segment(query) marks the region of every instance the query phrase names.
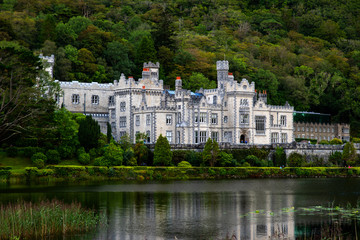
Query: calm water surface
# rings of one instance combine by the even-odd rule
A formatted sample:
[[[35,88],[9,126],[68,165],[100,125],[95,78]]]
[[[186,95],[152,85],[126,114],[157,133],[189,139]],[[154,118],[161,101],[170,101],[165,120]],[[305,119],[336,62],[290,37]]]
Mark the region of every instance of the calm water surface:
[[[138,183],[130,183],[108,182],[103,183],[40,185],[0,185],[0,202],[4,203],[21,199],[28,201],[38,201],[44,199],[58,199],[69,203],[73,201],[81,202],[84,206],[94,208],[106,215],[108,226],[96,229],[96,233],[67,237],[73,239],[149,239],[213,239],[223,239],[228,235],[236,234],[237,239],[269,239],[269,237],[286,237],[293,240],[300,236],[317,237],[323,227],[339,224],[338,229],[353,237],[360,227],[355,221],[344,222],[340,224],[329,217],[301,215],[283,208],[295,209],[320,205],[325,206],[351,203],[354,207],[360,199],[360,179],[253,179],[241,180],[184,181]]]

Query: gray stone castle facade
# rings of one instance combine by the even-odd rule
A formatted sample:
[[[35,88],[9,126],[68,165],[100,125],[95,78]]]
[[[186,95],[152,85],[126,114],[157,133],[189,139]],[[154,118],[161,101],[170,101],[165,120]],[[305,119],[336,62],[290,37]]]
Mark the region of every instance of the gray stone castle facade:
[[[189,90],[183,89],[181,77],[177,77],[175,84],[175,90],[168,90],[164,88],[163,81],[159,79],[159,63],[143,63],[142,78],[136,80],[132,77],[126,77],[122,74],[120,79],[108,84],[93,83],[83,83],[75,81],[69,82],[59,82],[64,94],[56,99],[59,105],[63,104],[69,111],[91,115],[99,122],[102,132],[106,133],[106,123],[110,123],[114,138],[118,140],[127,133],[134,142],[137,133],[146,133],[147,137],[146,142],[154,143],[160,134],[167,137],[171,144],[197,144],[204,143],[209,137],[221,143],[226,142],[233,144],[255,144],[288,143],[294,141],[293,130],[293,107],[287,103],[283,106],[274,106],[267,104],[266,92],[256,92],[254,82],[250,83],[244,78],[239,82],[235,81],[233,76],[229,71],[229,61],[217,61],[217,89],[200,89],[194,93]]]

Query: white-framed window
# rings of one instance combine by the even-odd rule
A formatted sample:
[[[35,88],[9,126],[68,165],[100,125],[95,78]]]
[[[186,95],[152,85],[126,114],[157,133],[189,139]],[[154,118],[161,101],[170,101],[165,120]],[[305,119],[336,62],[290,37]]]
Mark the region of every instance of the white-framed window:
[[[136,126],[140,126],[140,115],[136,115]]]
[[[280,125],[282,126],[286,126],[287,123],[285,122],[287,122],[286,117],[286,115],[281,115],[280,118]]]
[[[315,132],[319,131],[318,130],[318,128],[316,127],[314,127]]]
[[[120,117],[119,120],[119,127],[123,128],[126,127],[126,117],[124,116],[122,117]]]
[[[92,95],[91,99],[91,103],[95,105],[98,105],[99,103],[99,96],[97,95]]]
[[[304,132],[305,131],[305,127],[302,127],[302,131]]]
[[[199,122],[202,123],[206,123],[207,115],[207,113],[201,112],[200,115]]]
[[[177,123],[180,124],[181,122],[181,113],[177,113]]]
[[[121,112],[125,112],[126,110],[126,102],[121,102],[120,105],[120,110]]]
[[[272,127],[274,124],[274,119],[273,115],[270,115],[270,126]]]
[[[172,131],[166,131],[166,137],[169,143],[172,143]]]
[[[73,94],[72,97],[72,104],[79,104],[80,102],[80,98],[79,94]]]
[[[256,133],[257,134],[265,134],[265,116],[255,116]]]
[[[200,131],[200,142],[203,143],[207,141],[207,132],[205,131]]]
[[[126,135],[126,131],[120,131],[119,134],[119,138],[123,137],[122,136]]]
[[[111,123],[111,128],[112,132],[115,132],[116,127],[116,123],[114,122]]]
[[[146,125],[148,125],[149,126],[151,121],[150,120],[150,114],[147,114],[146,117]]]
[[[199,140],[198,131],[194,131],[194,143],[199,143]]]
[[[194,122],[197,123],[198,123],[198,119],[199,121],[198,117],[198,113],[194,113]]]
[[[306,127],[306,131],[309,132],[309,127]]]
[[[115,112],[116,114],[115,109],[114,109],[112,110],[111,111],[111,118],[114,119],[115,119]]]
[[[310,132],[313,132],[313,127],[310,127]]]
[[[332,132],[333,134],[335,130],[333,129],[335,128],[332,128]]]
[[[287,133],[281,133],[281,143],[287,143]]]
[[[213,104],[216,105],[217,103],[217,96],[214,96],[213,99]]]
[[[228,116],[224,116],[224,121],[223,119],[224,123],[226,123],[228,122]]]
[[[211,136],[212,140],[213,140],[217,142],[218,142],[218,132],[211,132]]]
[[[245,113],[240,113],[240,124],[249,124],[249,114]]]
[[[211,116],[211,124],[218,124],[218,114],[216,113],[212,113]]]
[[[323,132],[322,131],[322,127],[319,127],[319,133]]]
[[[279,133],[278,132],[274,132],[272,133],[271,134],[271,143],[278,143],[279,141]]]
[[[230,131],[225,131],[224,134],[224,142],[232,142],[232,132]]]
[[[179,144],[181,143],[181,138],[180,131],[177,131],[177,134],[176,139],[177,139],[176,143]]]
[[[330,128],[328,126],[327,131],[329,134],[330,132]]]
[[[297,130],[299,133],[300,131],[300,127],[298,125]]]
[[[108,98],[109,102],[109,105],[114,105],[115,103],[114,96],[109,96],[109,100]]]
[[[172,123],[172,115],[171,114],[167,114],[166,117],[166,123],[167,125],[171,125]]]

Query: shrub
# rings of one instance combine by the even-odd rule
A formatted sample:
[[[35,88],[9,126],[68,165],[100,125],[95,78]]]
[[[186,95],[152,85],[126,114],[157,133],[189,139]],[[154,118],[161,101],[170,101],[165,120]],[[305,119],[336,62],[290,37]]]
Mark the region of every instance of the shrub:
[[[244,167],[251,167],[251,166],[248,162],[244,162],[241,166]]]
[[[95,148],[93,148],[89,150],[89,154],[91,159],[95,159],[100,156],[98,154],[97,152],[97,149]]]
[[[355,143],[360,143],[360,138],[354,138],[356,137],[352,138],[352,142]]]
[[[343,144],[342,140],[338,139],[339,138],[335,138],[333,139],[329,142],[329,143],[333,145],[339,145]]]
[[[44,149],[37,147],[24,147],[23,150],[24,157],[32,158],[31,157],[31,156],[38,152],[44,152]]]
[[[252,166],[256,166],[259,161],[258,157],[257,157],[253,155],[248,155],[245,159],[246,163],[247,162]]]
[[[327,145],[330,143],[326,140],[322,140],[318,143],[323,145]]]
[[[304,162],[304,158],[301,154],[294,152],[292,153],[291,153],[287,161],[288,166],[291,167],[300,167],[302,166]]]
[[[202,154],[201,152],[189,151],[188,151],[185,156],[185,161],[189,162],[192,166],[200,166],[200,165],[202,162]]]
[[[103,157],[99,157],[95,159],[94,162],[94,166],[110,166],[111,164],[109,160]]]
[[[112,142],[104,149],[104,153],[103,157],[111,164],[107,166],[118,166],[122,165],[123,159],[123,151],[120,146],[116,145],[116,144]]]
[[[274,157],[274,161],[273,161],[275,166],[279,167],[280,166],[286,165],[286,155],[283,148],[281,147],[277,147],[275,150],[275,152],[273,156]]]
[[[34,154],[31,158],[32,162],[36,167],[40,169],[44,167],[45,165],[46,160],[47,162],[47,157],[42,153],[38,153]]]
[[[130,147],[125,151],[124,151],[123,155],[123,159],[125,163],[126,166],[137,166],[137,159],[136,161],[134,150]]]
[[[232,154],[229,154],[223,151],[222,150],[219,154],[219,162],[220,166],[225,167],[225,166],[229,167],[230,166],[234,166],[234,163]]]
[[[189,162],[185,161],[181,161],[178,165],[178,167],[184,167],[191,168],[192,166]]]
[[[78,157],[78,162],[79,160],[80,164],[84,165],[88,165],[90,162],[90,155],[87,153],[81,153]]]
[[[78,157],[82,154],[87,152],[85,151],[84,147],[81,147],[77,149],[77,153],[76,151]]]
[[[58,164],[60,161],[60,155],[58,151],[56,150],[48,150],[46,154],[47,159],[47,163],[50,164]]]
[[[332,153],[329,157],[329,162],[333,164],[333,165],[340,166],[342,165],[342,153],[338,151],[336,151]]]

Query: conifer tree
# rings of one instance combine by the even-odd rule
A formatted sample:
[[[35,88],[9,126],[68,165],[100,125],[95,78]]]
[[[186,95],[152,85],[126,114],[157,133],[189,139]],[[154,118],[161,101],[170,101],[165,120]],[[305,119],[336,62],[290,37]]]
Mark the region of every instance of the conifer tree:
[[[80,122],[79,127],[78,134],[78,138],[81,145],[82,146],[88,151],[92,148],[93,148],[97,147],[98,141],[100,137],[100,127],[97,122],[96,120],[92,119],[92,117],[90,116],[86,116],[86,118]]]
[[[146,36],[144,37],[143,37],[138,48],[136,52],[136,61],[135,61],[137,66],[142,66],[143,63],[151,61],[152,62],[156,62],[157,58],[156,57],[157,53],[154,46],[154,43],[151,37],[150,36]]]
[[[166,137],[162,137],[161,133],[156,142],[154,152],[154,166],[167,166],[171,165],[172,159],[172,154],[170,145]]]
[[[111,126],[107,121],[107,140],[109,144],[113,138],[112,135],[112,131]]]
[[[203,164],[207,164],[211,166],[212,167],[214,167],[217,161],[219,153],[219,148],[218,143],[210,138],[208,138],[203,151]]]

